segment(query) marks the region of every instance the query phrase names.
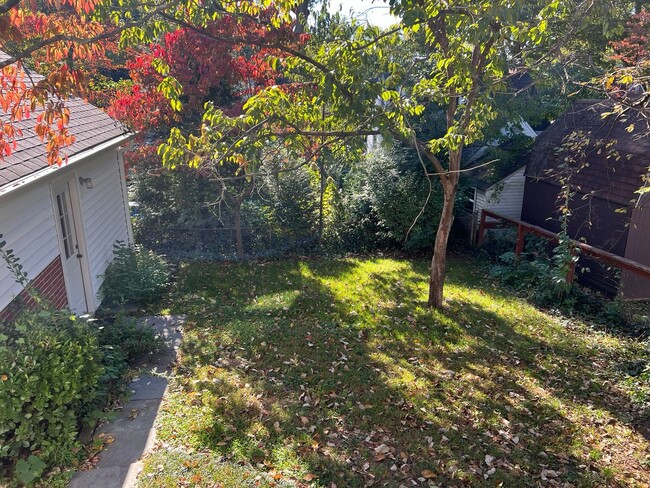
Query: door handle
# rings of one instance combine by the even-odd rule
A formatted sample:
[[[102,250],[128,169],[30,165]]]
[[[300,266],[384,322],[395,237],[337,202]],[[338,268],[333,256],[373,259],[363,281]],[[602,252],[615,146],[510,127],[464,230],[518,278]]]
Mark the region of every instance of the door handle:
[[[80,259],[84,256],[81,254],[77,254],[76,257]]]

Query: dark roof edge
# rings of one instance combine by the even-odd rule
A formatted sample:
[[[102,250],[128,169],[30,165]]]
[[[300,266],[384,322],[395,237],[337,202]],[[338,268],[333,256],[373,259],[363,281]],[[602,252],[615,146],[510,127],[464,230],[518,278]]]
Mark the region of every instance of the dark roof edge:
[[[67,163],[61,167],[57,166],[49,166],[38,170],[8,183],[4,185],[0,186],[0,203],[6,198],[22,190],[27,188],[49,176],[72,166],[76,166],[93,155],[112,148],[120,144],[129,140],[136,135],[132,132],[126,132],[126,133],[90,147],[83,150],[70,156]]]
[[[517,165],[513,170],[499,179],[498,181],[491,183],[484,182],[483,180],[478,181],[474,186],[480,190],[487,191],[511,176],[518,171],[527,166],[527,161],[525,161],[521,164]]]

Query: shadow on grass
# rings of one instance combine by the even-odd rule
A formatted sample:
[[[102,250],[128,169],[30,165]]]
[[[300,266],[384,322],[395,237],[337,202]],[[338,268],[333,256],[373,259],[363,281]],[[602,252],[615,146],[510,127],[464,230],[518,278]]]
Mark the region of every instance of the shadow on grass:
[[[599,409],[626,425],[623,406],[626,402],[599,373],[599,364],[589,348],[533,310],[508,297],[478,285],[478,291],[463,292],[482,278],[469,266],[457,264],[450,276],[450,300],[444,311],[433,312],[422,306],[425,264],[389,261],[317,260],[262,264],[246,264],[186,269],[181,287],[188,293],[177,303],[196,323],[186,327],[179,386],[166,409],[161,432],[162,439],[221,454],[226,459],[258,465],[290,477],[327,486],[394,486],[425,483],[429,479],[444,485],[526,486],[562,482],[585,486],[607,483],[638,461],[628,457],[626,463],[598,450],[598,443],[588,440],[594,429],[607,427],[591,420]],[[611,457],[611,469],[598,462],[604,454]]]

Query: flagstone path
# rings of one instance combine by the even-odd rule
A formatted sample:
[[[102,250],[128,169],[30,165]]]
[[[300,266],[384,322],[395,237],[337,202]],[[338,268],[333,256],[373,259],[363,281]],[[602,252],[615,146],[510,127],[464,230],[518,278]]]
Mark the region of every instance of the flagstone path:
[[[70,482],[69,488],[129,488],[135,486],[137,476],[142,468],[141,457],[153,446],[155,438],[155,420],[166,390],[171,367],[176,359],[182,336],[182,325],[185,320],[185,316],[151,316],[140,319],[141,325],[153,327],[164,337],[166,347],[154,355],[146,357],[143,363],[139,365],[141,374],[130,384],[133,394],[114,420],[98,428],[97,434],[105,438],[111,438],[112,442],[107,443],[99,455],[99,460],[94,469],[75,473]]]

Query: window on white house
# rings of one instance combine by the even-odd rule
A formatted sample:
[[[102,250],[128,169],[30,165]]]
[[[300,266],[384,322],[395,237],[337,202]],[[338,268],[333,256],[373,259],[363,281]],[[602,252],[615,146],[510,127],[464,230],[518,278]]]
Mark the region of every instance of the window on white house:
[[[60,227],[66,260],[72,256],[73,252],[72,230],[70,224],[67,202],[65,192],[56,195],[56,200]]]

